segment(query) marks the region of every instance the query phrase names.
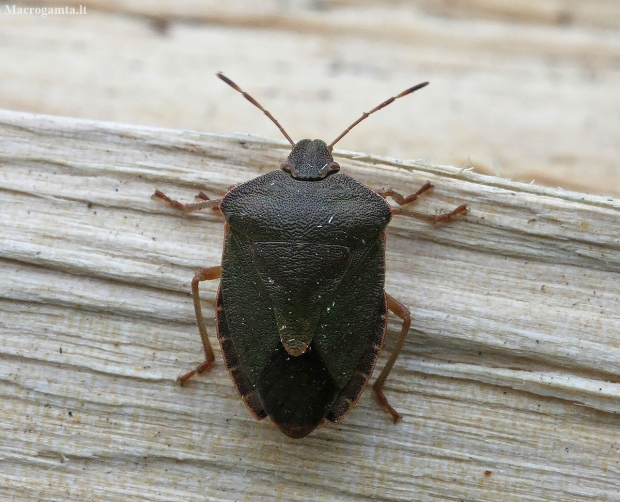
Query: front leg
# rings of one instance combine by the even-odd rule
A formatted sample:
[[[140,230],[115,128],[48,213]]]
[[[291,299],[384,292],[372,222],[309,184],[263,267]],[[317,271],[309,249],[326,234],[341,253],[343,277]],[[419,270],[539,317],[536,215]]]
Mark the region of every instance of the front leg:
[[[400,207],[411,203],[417,200],[420,195],[434,188],[434,187],[428,180],[418,191],[407,196],[404,196],[392,189],[382,190],[377,191],[376,193],[384,198],[391,197]],[[416,217],[423,219],[433,224],[445,221],[459,214],[465,214],[468,210],[466,204],[462,204],[453,210],[449,212],[438,215],[416,214]],[[392,214],[403,214],[404,209],[398,208],[391,208]]]
[[[182,203],[174,199],[172,199],[157,189],[152,196],[153,199],[157,199],[165,202],[173,208],[186,213],[197,211],[206,208],[211,208],[219,212],[219,205],[222,199],[210,199],[207,195],[202,192],[199,193],[196,198],[201,199],[201,202],[191,203]]]
[[[404,196],[392,189],[382,190],[377,191],[378,194],[384,198],[391,197],[395,202],[401,206],[408,204],[417,200],[418,197],[425,192],[433,189],[434,187],[431,183],[427,181],[418,191],[414,193],[407,196]]]

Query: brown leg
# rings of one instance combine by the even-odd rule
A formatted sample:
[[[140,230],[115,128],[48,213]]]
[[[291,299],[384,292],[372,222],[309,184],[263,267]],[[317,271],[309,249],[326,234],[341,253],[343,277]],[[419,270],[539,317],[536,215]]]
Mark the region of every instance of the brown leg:
[[[196,369],[189,372],[179,378],[181,385],[187,382],[193,376],[198,373],[202,373],[211,367],[215,359],[215,354],[209,341],[200,303],[199,288],[199,283],[208,280],[218,279],[221,275],[221,266],[216,266],[203,269],[199,269],[196,273],[192,281],[192,292],[196,317],[199,330],[205,352],[205,361],[199,365]]]
[[[414,201],[423,193],[434,188],[434,187],[430,182],[426,182],[418,191],[405,197],[392,189],[383,190],[376,192],[384,198],[392,197],[395,202],[401,206],[408,204]]]
[[[206,208],[212,208],[218,211],[221,199],[209,199],[207,195],[202,192],[198,194],[197,198],[201,199],[201,202],[191,203],[182,203],[176,200],[170,198],[157,189],[151,198],[162,200],[175,209],[187,213],[197,211]]]
[[[421,219],[430,223],[435,224],[443,222],[448,220],[457,215],[461,214],[465,214],[469,211],[466,204],[462,204],[453,210],[449,212],[436,215],[423,214],[415,213],[416,214],[410,213],[416,218]],[[393,209],[392,212],[394,214],[399,214],[403,213],[403,210],[399,209]]]
[[[395,362],[403,347],[411,322],[410,312],[407,307],[386,293],[387,308],[403,320],[403,325],[396,345],[388,361],[373,385],[376,396],[380,403],[391,415],[395,423],[402,417],[398,413],[389,403],[383,392],[383,388],[386,380]]]
[[[426,182],[418,191],[405,197],[392,189],[377,191],[378,194],[385,198],[390,197],[400,206],[404,206],[417,200],[420,195],[434,188],[430,182]],[[465,214],[468,210],[466,204],[462,204],[450,212],[437,215],[415,214],[415,217],[429,222],[435,224],[445,221],[459,214]],[[405,209],[397,208],[392,208],[392,214],[402,214]]]

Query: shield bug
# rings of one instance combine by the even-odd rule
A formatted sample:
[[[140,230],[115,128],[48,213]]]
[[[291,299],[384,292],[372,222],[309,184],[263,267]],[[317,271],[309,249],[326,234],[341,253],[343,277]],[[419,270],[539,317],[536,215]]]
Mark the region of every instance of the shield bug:
[[[211,200],[201,192],[199,202],[183,204],[158,191],[153,195],[179,210],[189,212],[206,208],[219,208],[225,219],[222,265],[198,270],[191,283],[197,321],[207,359],[200,366],[180,378],[181,383],[210,368],[215,358],[207,333],[200,305],[199,283],[220,278],[216,304],[217,335],[227,368],[242,399],[257,419],[268,417],[289,437],[302,438],[321,425],[342,420],[358,399],[371,375],[384,342],[388,310],[400,317],[403,323],[395,349],[373,386],[377,399],[397,422],[399,415],[383,394],[384,384],[403,345],[411,322],[409,309],[384,291],[385,263],[385,229],[396,211],[385,200],[389,196],[399,205],[410,204],[433,186],[428,182],[415,193],[405,197],[393,190],[373,191],[342,172],[332,156],[333,146],[360,122],[397,99],[426,86],[425,82],[410,88],[365,113],[328,145],[324,141],[305,139],[295,143],[275,118],[253,98],[220,72],[218,77],[266,114],[291,144],[292,150],[280,168],[232,188],[221,199]],[[466,206],[462,205],[450,212],[425,218],[436,223],[466,212]]]

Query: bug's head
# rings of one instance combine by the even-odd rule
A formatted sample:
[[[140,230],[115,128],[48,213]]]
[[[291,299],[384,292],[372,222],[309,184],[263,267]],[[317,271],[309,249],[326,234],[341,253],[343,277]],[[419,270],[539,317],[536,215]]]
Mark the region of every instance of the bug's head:
[[[319,180],[324,178],[331,174],[339,171],[340,167],[338,163],[334,162],[331,152],[326,143],[321,140],[315,140],[305,139],[296,143],[293,148],[286,161],[282,163],[281,168],[284,171],[289,173],[294,178],[300,180]]]
[[[251,96],[240,88],[230,79],[220,72],[216,75],[223,81],[245,97],[250,102],[264,113],[279,129],[293,148],[286,161],[281,165],[281,169],[289,173],[294,179],[303,180],[320,180],[333,173],[338,172],[340,168],[339,164],[334,161],[331,153],[335,144],[339,141],[358,124],[372,114],[398,99],[426,86],[429,82],[424,82],[405,90],[399,94],[386,100],[368,112],[365,113],[348,127],[333,141],[328,146],[324,141],[305,139],[295,143],[285,130],[271,114]]]

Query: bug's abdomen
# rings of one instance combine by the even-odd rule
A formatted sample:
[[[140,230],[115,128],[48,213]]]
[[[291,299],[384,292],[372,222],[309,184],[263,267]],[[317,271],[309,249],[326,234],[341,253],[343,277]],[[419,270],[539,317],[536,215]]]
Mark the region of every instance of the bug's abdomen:
[[[384,267],[383,237],[379,238],[365,246],[353,249],[343,246],[318,243],[278,242],[252,242],[230,228],[226,235],[220,291],[218,298],[218,335],[228,369],[243,400],[258,419],[268,415],[285,434],[296,438],[305,436],[325,420],[338,421],[345,415],[361,393],[371,373],[382,345],[385,326]],[[296,336],[295,330],[283,329],[282,322],[301,327],[304,349],[297,351],[298,344],[281,336]]]
[[[343,385],[336,381],[314,344],[310,345],[302,355],[296,357],[289,354],[280,342],[273,351],[270,359],[258,374],[254,383],[249,380],[246,368],[240,359],[230,332],[220,289],[217,302],[217,317],[218,335],[226,366],[229,371],[241,398],[252,413],[259,420],[269,416],[282,432],[292,438],[303,438],[326,421],[338,422],[343,419],[358,399],[371,375],[383,343],[386,323],[386,309],[385,298],[380,304],[380,308],[375,319],[372,336],[355,366],[353,373]]]

